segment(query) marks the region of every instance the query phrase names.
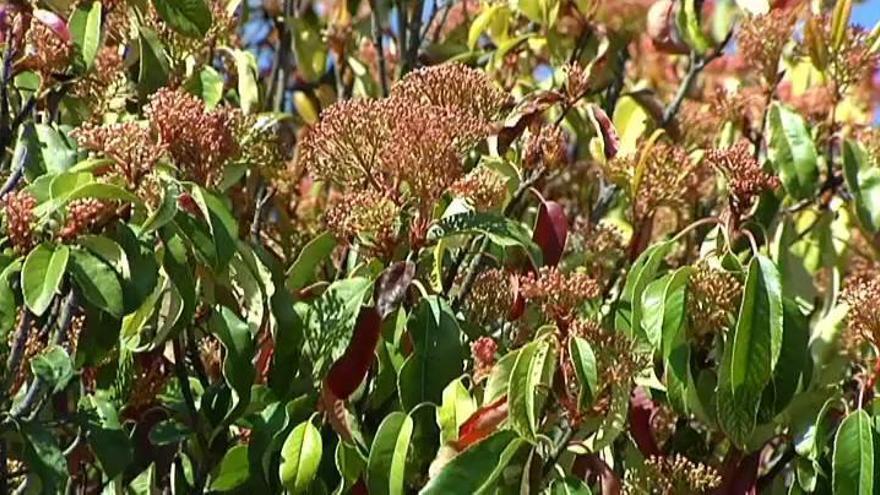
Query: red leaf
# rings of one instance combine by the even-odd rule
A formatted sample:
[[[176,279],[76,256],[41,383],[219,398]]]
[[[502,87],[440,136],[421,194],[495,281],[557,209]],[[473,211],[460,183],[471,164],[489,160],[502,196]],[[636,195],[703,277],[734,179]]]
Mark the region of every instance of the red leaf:
[[[71,33],[65,20],[56,14],[50,11],[41,9],[34,9],[33,15],[36,19],[50,28],[56,36],[67,43],[71,42]]]
[[[520,290],[520,284],[518,275],[511,274],[510,278],[511,282],[511,292],[514,297],[508,313],[508,321],[516,321],[524,314],[525,308],[525,300]]]
[[[637,387],[633,392],[630,402],[629,414],[630,432],[637,446],[645,457],[657,456],[662,455],[654,437],[651,425],[651,418],[657,411],[657,407],[644,390],[643,388]]]
[[[568,222],[561,204],[554,201],[547,201],[541,198],[541,204],[533,234],[533,240],[542,249],[544,266],[553,266],[557,265],[563,254],[568,233]]]
[[[379,339],[382,320],[377,310],[372,307],[363,307],[359,313],[352,338],[344,354],[332,365],[325,380],[325,384],[334,395],[343,400],[347,399],[357,388],[366,376],[374,358],[374,351]]]
[[[495,431],[498,427],[508,416],[508,410],[507,397],[504,396],[494,402],[478,409],[461,426],[459,430],[459,438],[454,444],[455,448],[460,451],[488,436]]]
[[[620,141],[619,136],[613,123],[606,113],[598,106],[594,105],[592,108],[593,114],[599,126],[599,130],[603,138],[605,157],[612,160],[617,154],[620,147]]]
[[[676,13],[677,2],[670,0],[658,0],[649,8],[646,18],[646,31],[651,42],[655,49],[661,52],[672,54],[685,54],[690,50],[678,32],[678,27],[676,21]]]

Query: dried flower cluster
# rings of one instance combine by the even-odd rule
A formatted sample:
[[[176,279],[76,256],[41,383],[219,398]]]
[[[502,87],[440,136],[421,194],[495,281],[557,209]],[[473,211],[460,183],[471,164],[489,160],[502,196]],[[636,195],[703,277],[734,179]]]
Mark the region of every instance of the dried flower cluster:
[[[793,11],[788,9],[773,9],[767,14],[752,16],[748,18],[740,25],[736,41],[738,50],[742,58],[755,67],[756,71],[763,77],[765,82],[772,86],[777,81],[780,61],[785,47],[791,40],[797,17]]]
[[[645,460],[645,464],[639,469],[626,471],[624,493],[628,495],[688,495],[708,494],[721,484],[721,477],[715,469],[702,463],[692,461],[679,454],[669,456],[653,456]]]
[[[869,32],[858,26],[847,26],[844,34],[839,43],[834,41],[833,26],[829,15],[814,17],[808,20],[804,31],[803,44],[800,48],[801,52],[809,55],[816,66],[827,71],[835,86],[837,96],[841,95],[849,88],[871,78],[880,63],[880,54],[874,51],[871,45]]]
[[[121,176],[129,188],[137,189],[143,177],[151,171],[164,154],[165,146],[158,143],[152,133],[150,127],[136,122],[126,122],[99,126],[87,123],[76,129],[71,134],[77,141],[79,145],[85,149],[113,160],[113,167],[110,174]]]
[[[598,280],[607,280],[614,270],[617,264],[625,254],[626,244],[626,239],[623,232],[616,226],[610,223],[602,223],[593,227],[588,222],[576,222],[572,237],[568,247],[580,253],[586,271]]]
[[[186,178],[202,185],[211,186],[218,184],[222,178],[225,164],[239,153],[239,146],[234,133],[236,121],[240,116],[236,111],[223,107],[209,111],[202,100],[180,89],[175,90],[164,88],[153,95],[145,112],[149,119],[154,132],[158,135],[160,144],[165,147]]]
[[[753,156],[751,144],[745,140],[741,140],[729,149],[712,149],[707,151],[705,159],[708,163],[723,174],[728,182],[730,211],[734,219],[741,219],[746,216],[760,193],[776,189],[780,184],[779,178],[764,171]]]
[[[501,117],[503,111],[507,109],[511,102],[510,97],[499,89],[480,71],[461,64],[449,64],[422,68],[414,72],[395,85],[392,91],[393,95],[411,102],[417,102],[423,105],[457,109],[470,115],[478,121],[490,123]]]
[[[471,290],[465,300],[467,313],[470,319],[478,325],[486,327],[506,318],[509,313],[514,302],[514,294],[512,290],[511,275],[501,269],[490,269],[481,272],[476,276]]]
[[[841,296],[842,300],[850,307],[847,318],[848,326],[843,342],[845,350],[854,355],[862,348],[865,343],[869,343],[876,350],[880,350],[880,311],[876,308],[880,307],[880,279],[873,277],[860,277],[849,282]]]
[[[389,254],[398,238],[399,230],[400,207],[391,199],[373,190],[367,190],[362,192],[355,192],[347,194],[329,208],[326,215],[326,221],[329,228],[342,240],[356,237],[362,241],[376,254]]]
[[[621,332],[607,329],[601,324],[594,320],[577,319],[571,324],[570,331],[571,335],[583,338],[589,343],[596,358],[599,381],[603,386],[595,395],[593,411],[603,415],[610,405],[614,387],[627,387],[636,376],[650,364],[650,356],[637,350],[635,341],[631,339]]]
[[[37,205],[37,199],[27,191],[15,191],[6,194],[0,201],[0,206],[2,206],[3,224],[6,230],[6,234],[15,250],[21,253],[26,253],[36,244],[35,240],[34,225],[36,218],[33,210]]]
[[[477,210],[482,211],[494,210],[498,208],[505,202],[507,195],[507,180],[499,173],[486,166],[481,166],[472,170],[466,175],[453,183],[450,189],[453,194],[464,199]]]
[[[301,144],[298,159],[316,179],[330,182],[347,194],[370,190],[369,198],[385,197],[402,210],[406,204],[415,207],[415,239],[423,237],[425,220],[439,198],[464,175],[463,160],[465,153],[490,132],[492,119],[499,115],[508,97],[480,72],[453,63],[416,71],[395,85],[390,97],[378,100],[364,99],[338,102],[324,111],[318,124],[308,131]],[[348,223],[338,216],[331,224],[338,226]]]
[[[711,267],[705,262],[696,264],[690,275],[688,297],[687,301],[692,333],[699,339],[714,335],[729,327],[736,313],[742,294],[743,287],[741,281],[732,273]]]
[[[539,305],[545,316],[561,325],[565,325],[573,318],[575,310],[591,299],[598,297],[601,293],[601,286],[589,275],[583,272],[564,273],[555,267],[541,267],[537,273],[531,273],[522,277],[520,281],[521,292],[524,298]]]
[[[43,22],[34,19],[30,23],[30,27],[25,37],[27,56],[22,62],[22,67],[36,71],[46,77],[50,77],[64,72],[70,62],[73,52],[73,43],[62,34],[56,31]]]
[[[650,147],[641,150],[644,167],[643,172],[639,176],[639,160],[632,156],[617,157],[609,162],[606,168],[606,173],[611,180],[630,191],[635,217],[640,219],[647,218],[662,206],[668,206],[675,210],[683,210],[695,192],[696,187],[700,180],[699,165],[692,160],[682,147],[659,142]]]
[[[567,163],[567,147],[565,133],[558,126],[540,125],[531,129],[523,150],[523,169],[533,170],[541,165],[548,170],[558,169]]]

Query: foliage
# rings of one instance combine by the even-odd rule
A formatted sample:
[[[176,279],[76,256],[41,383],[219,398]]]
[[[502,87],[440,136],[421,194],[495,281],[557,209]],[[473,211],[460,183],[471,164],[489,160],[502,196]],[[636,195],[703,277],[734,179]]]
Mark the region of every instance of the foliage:
[[[15,0],[0,5],[0,171],[0,353],[6,365],[0,381],[0,493],[76,493],[507,494],[878,493],[880,339],[880,132],[875,128],[880,32],[850,25],[851,1],[733,0],[579,0],[328,2],[194,0]],[[248,37],[261,28],[271,32],[268,54],[247,48]]]

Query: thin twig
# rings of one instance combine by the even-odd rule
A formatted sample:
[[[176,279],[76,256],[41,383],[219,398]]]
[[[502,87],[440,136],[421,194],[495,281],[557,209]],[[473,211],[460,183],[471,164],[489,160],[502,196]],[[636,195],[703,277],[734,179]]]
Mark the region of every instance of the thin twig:
[[[371,25],[373,40],[377,54],[379,77],[380,85],[383,97],[387,97],[389,92],[387,66],[385,58],[383,42],[383,34],[380,15],[376,0],[370,0],[369,5],[371,10],[372,26]]]

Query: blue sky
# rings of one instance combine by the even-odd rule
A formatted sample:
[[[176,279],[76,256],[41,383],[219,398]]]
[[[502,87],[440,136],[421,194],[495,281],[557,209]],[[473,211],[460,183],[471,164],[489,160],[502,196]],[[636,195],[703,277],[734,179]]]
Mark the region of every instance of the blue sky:
[[[858,24],[860,24],[870,30],[880,19],[880,0],[866,0],[866,1],[855,6],[853,12],[853,21]]]

